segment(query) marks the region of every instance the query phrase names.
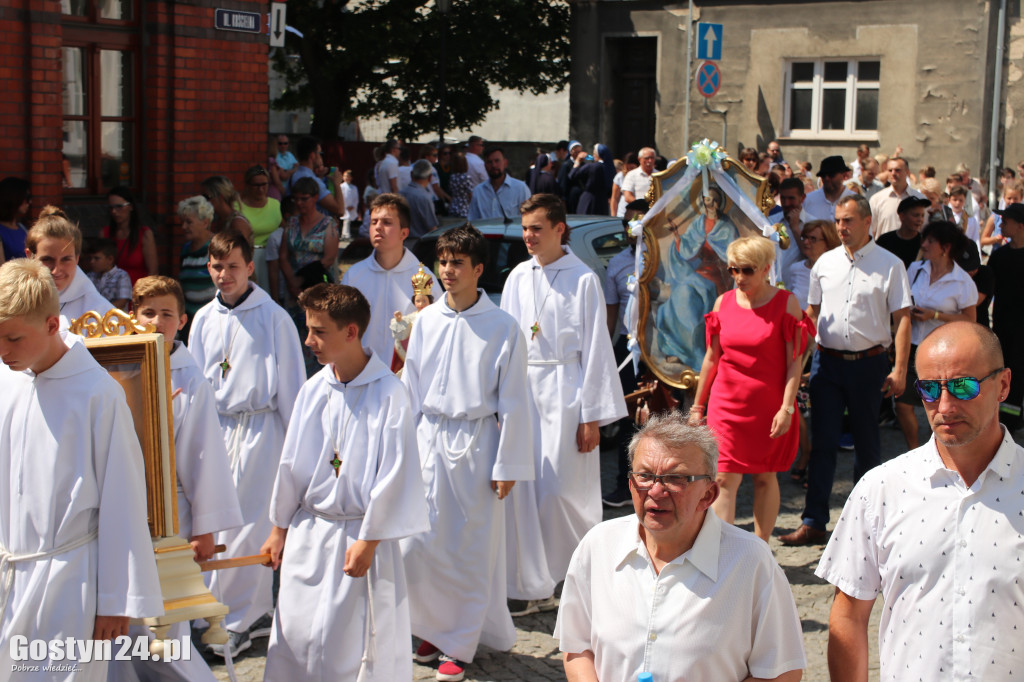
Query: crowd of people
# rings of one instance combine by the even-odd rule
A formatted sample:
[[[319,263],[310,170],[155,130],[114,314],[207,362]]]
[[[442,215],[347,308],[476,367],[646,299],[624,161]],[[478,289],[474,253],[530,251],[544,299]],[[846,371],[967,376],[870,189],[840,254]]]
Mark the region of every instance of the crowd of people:
[[[241,194],[225,176],[212,176],[176,207],[186,239],[177,280],[156,274],[155,243],[127,187],[109,192],[110,225],[88,242],[61,209],[47,206],[27,229],[29,186],[16,178],[0,181],[0,358],[0,488],[10,510],[0,517],[0,666],[14,665],[12,638],[149,636],[128,620],[162,613],[146,531],[140,450],[124,396],[68,328],[84,312],[129,308],[169,345],[180,529],[201,561],[223,543],[228,556],[264,555],[280,577],[261,565],[213,572],[209,588],[229,609],[227,643],[210,646],[211,655],[233,657],[268,636],[266,679],[411,680],[413,660],[437,664],[437,680],[461,681],[481,644],[507,651],[517,640],[513,617],[558,609],[555,629],[569,680],[680,679],[799,679],[806,662],[793,594],[769,547],[780,505],[778,474],[789,471],[807,488],[801,527],[778,538],[787,546],[829,542],[816,573],[838,587],[830,625],[830,670],[835,680],[867,678],[867,619],[877,593],[887,601],[880,634],[883,679],[1007,676],[1022,658],[996,645],[995,635],[1024,625],[1014,567],[1023,549],[1024,452],[1011,438],[1020,421],[1024,313],[1017,278],[1024,228],[1020,181],[1005,176],[1003,205],[988,214],[966,170],[937,195],[925,171],[912,179],[905,158],[825,157],[812,184],[803,165],[785,162],[779,143],[738,156],[751,173],[767,177],[794,249],[754,236],[722,244],[731,289],[707,301],[699,379],[690,407],[630,422],[624,397],[637,386],[616,367],[625,356],[634,245],[611,261],[604,282],[568,248],[567,208],[630,219],[645,212],[652,175],[667,162],[646,146],[617,166],[607,146],[567,142],[537,157],[524,182],[510,177],[505,151],[473,136],[463,150],[430,148],[407,166],[397,139],[380,146],[364,223],[374,252],[338,276],[338,243],[359,229],[359,194],[350,171],[323,170],[319,141],[303,137],[292,159],[282,136],[275,164],[248,169]],[[513,267],[497,305],[479,286],[490,246],[471,220],[518,218],[529,259]],[[197,650],[191,661],[80,663],[83,678],[146,679],[156,672],[190,680],[213,679]],[[468,223],[442,233],[436,243],[437,272],[426,270],[403,243],[437,217],[464,206]],[[829,500],[843,434],[853,438],[855,487],[829,541]],[[619,422],[619,490],[601,492],[600,428]],[[880,426],[890,412],[903,430],[909,453],[881,465]],[[754,479],[754,535],[734,527],[737,489],[747,473]],[[713,232],[723,200],[709,193],[701,231]],[[602,524],[602,502],[637,512]],[[916,408],[923,407],[933,437],[920,446]]]

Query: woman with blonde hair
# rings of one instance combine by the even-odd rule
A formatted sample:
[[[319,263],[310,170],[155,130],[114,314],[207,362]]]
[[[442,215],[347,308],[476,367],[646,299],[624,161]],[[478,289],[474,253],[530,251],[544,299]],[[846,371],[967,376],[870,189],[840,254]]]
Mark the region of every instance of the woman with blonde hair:
[[[718,297],[711,312],[705,316],[707,345],[693,406],[688,417],[691,424],[700,424],[707,408],[707,424],[714,430],[721,444],[717,479],[721,492],[713,507],[717,515],[728,523],[734,523],[736,494],[744,473],[754,477],[754,521],[756,534],[767,542],[773,531],[781,501],[776,472],[789,470],[798,450],[796,399],[802,368],[802,355],[814,333],[814,323],[801,311],[795,295],[772,286],[767,279],[775,258],[774,243],[762,237],[747,237],[734,240],[727,248],[728,269],[736,286]]]
[[[228,229],[233,229],[244,235],[249,242],[253,244],[253,229],[249,220],[240,212],[241,198],[231,182],[227,177],[218,175],[206,178],[201,184],[202,194],[213,207],[215,214],[215,220],[211,227],[213,234]]]
[[[101,295],[85,273],[78,266],[82,248],[82,235],[78,228],[61,209],[53,206],[45,206],[26,236],[25,255],[44,264],[50,270],[59,293],[61,330],[67,329],[71,322],[90,310],[102,317],[114,306]]]

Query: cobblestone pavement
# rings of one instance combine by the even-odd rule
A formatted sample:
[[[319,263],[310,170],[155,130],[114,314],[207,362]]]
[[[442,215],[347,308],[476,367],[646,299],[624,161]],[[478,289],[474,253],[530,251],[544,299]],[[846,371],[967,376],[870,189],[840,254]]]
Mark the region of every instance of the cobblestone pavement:
[[[467,669],[466,682],[565,680],[557,641],[551,637],[555,620],[555,611],[516,619],[519,640],[510,652],[499,652],[481,646],[474,661]],[[791,585],[802,624],[808,664],[803,679],[809,682],[823,682],[829,680],[826,657],[829,610],[831,606],[834,588],[813,575],[824,546],[793,548],[784,546],[773,536],[771,546]],[[803,489],[791,481],[788,474],[780,474],[781,506],[776,537],[799,526],[804,497]],[[832,513],[830,528],[837,518],[852,487],[853,453],[840,451],[831,505]],[[240,655],[234,667],[239,682],[255,682],[262,679],[267,639],[255,641],[252,648]],[[738,495],[737,525],[753,532],[752,489],[749,480],[745,480]],[[896,427],[882,427],[883,460],[887,460],[905,451],[905,442]],[[878,680],[877,631],[880,608],[876,603],[869,631],[870,655],[870,680]],[[602,452],[602,471],[606,485],[615,476],[615,451],[607,449]],[[433,680],[435,668],[414,664],[414,680]],[[221,659],[210,659],[214,673],[219,680],[229,680]],[[605,519],[633,512],[628,508],[605,511]],[[918,409],[919,422],[926,425],[923,412]]]

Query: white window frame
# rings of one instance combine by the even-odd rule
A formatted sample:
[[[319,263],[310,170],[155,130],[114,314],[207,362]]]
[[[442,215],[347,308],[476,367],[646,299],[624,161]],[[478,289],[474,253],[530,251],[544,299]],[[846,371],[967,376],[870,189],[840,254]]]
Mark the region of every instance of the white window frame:
[[[783,116],[785,137],[796,139],[833,140],[878,140],[878,129],[861,130],[855,129],[856,97],[858,91],[869,90],[880,91],[880,81],[860,81],[857,76],[859,63],[877,61],[881,65],[881,59],[876,57],[843,58],[792,58],[784,61]],[[843,129],[821,129],[821,111],[824,90],[842,90],[846,91],[845,125]],[[808,90],[812,92],[810,129],[794,129],[790,127],[791,118],[792,96],[793,90]],[[825,82],[824,77],[825,63],[843,62],[847,62],[847,79],[842,82]],[[794,63],[814,63],[814,73],[812,81],[796,83],[792,82],[792,68]]]

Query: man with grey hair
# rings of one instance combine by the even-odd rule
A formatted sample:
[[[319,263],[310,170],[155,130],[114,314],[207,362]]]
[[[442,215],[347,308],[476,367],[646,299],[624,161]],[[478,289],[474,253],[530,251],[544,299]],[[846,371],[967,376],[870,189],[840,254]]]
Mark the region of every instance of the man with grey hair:
[[[790,587],[767,545],[754,535],[725,523],[708,510],[720,492],[715,480],[718,446],[710,428],[688,426],[686,416],[676,411],[651,418],[629,443],[630,487],[635,514],[601,523],[586,535],[574,553],[564,585],[554,636],[559,639],[568,680],[607,681],[636,680],[640,672],[652,673],[654,680],[682,679],[735,681],[751,679],[797,681],[805,665],[801,627]]]
[[[811,270],[808,293],[809,315],[817,326],[817,347],[810,372],[810,398],[814,406],[808,486],[800,528],[779,538],[785,545],[804,545],[824,542],[829,515],[829,501],[834,478],[843,413],[848,409],[855,448],[854,482],[882,461],[878,418],[882,397],[898,396],[904,392],[910,346],[910,289],[905,267],[901,259],[878,245],[871,239],[872,213],[868,200],[855,194],[839,199],[834,215],[841,245],[822,255]],[[890,313],[895,323],[895,366],[890,369],[888,351],[893,342],[889,319]]]
[[[401,189],[399,193],[406,198],[410,208],[410,237],[419,237],[436,228],[438,224],[435,210],[434,195],[429,188],[433,173],[433,169],[429,161],[425,159],[419,159],[412,165],[410,173],[411,182]]]

